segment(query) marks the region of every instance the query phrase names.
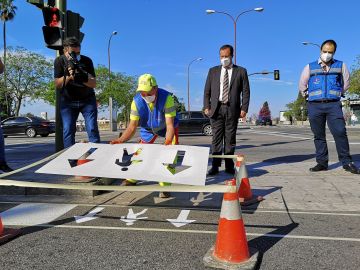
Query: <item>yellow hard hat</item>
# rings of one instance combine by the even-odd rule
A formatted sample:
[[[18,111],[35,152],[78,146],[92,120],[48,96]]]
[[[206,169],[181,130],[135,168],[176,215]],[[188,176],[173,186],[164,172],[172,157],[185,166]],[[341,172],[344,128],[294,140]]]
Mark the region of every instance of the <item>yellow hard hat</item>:
[[[151,91],[154,86],[157,86],[157,83],[155,77],[150,74],[144,74],[140,76],[138,80],[138,86],[137,91],[142,91],[147,92]]]

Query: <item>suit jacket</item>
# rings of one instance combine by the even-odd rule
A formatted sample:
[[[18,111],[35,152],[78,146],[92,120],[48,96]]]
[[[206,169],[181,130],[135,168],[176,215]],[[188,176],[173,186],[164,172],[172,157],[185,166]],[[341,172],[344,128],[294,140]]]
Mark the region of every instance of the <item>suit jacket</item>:
[[[237,118],[239,118],[241,110],[247,112],[248,112],[249,103],[250,99],[250,89],[247,72],[245,68],[239,66],[233,65],[232,74],[229,89],[229,98],[230,108]],[[221,65],[220,66],[216,66],[209,69],[204,91],[204,109],[211,109],[210,116],[211,118],[217,111],[219,104],[220,87]]]

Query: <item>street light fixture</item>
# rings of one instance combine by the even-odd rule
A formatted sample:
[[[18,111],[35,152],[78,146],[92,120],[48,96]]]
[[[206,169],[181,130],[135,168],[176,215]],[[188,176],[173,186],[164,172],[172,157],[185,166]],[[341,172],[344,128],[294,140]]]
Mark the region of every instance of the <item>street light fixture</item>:
[[[196,58],[191,61],[188,66],[187,73],[187,88],[188,104],[188,113],[190,110],[190,67],[192,63],[196,61],[200,61],[204,59],[200,57],[198,58]]]
[[[303,45],[311,45],[316,46],[320,49],[321,48],[319,44],[306,41],[302,42]]]
[[[110,36],[108,43],[108,68],[109,84],[110,94],[111,92],[111,76],[110,59],[110,48],[111,40],[114,35],[117,35],[117,31],[113,31],[111,35]],[[116,128],[113,128],[113,102],[112,97],[109,97],[109,114],[110,112],[109,127],[110,131],[116,131]]]
[[[233,16],[226,12],[213,10],[210,9],[206,10],[207,15],[208,14],[213,14],[215,13],[224,14],[230,17],[233,22],[234,26],[234,62],[236,65],[236,30],[238,18],[242,15],[246,13],[254,11],[257,12],[261,12],[265,9],[262,7],[257,7],[257,8],[246,10],[237,15],[237,16],[235,19]]]

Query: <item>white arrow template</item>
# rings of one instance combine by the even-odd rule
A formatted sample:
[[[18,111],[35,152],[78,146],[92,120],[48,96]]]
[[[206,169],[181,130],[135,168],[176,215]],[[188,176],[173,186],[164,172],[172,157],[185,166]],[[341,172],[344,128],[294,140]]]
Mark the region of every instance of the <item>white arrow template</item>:
[[[188,216],[190,212],[190,210],[183,210],[182,209],[177,219],[166,219],[176,227],[181,227],[193,222],[197,221],[195,220],[187,220]]]
[[[137,217],[145,213],[148,209],[145,209],[138,213],[133,213],[135,212],[131,209],[129,209],[127,216],[121,216],[121,218],[120,220],[126,223],[127,226],[130,226],[134,224],[137,220],[146,219],[149,217]]]
[[[209,147],[202,147],[182,145],[171,145],[167,146],[156,144],[133,144],[127,143],[114,145],[106,144],[84,143],[77,143],[68,149],[63,153],[36,171],[38,173],[100,177],[132,179],[148,181],[166,182],[201,186],[205,185],[206,175],[209,153]],[[74,165],[70,161],[77,161],[85,152],[90,154],[85,158],[92,161]],[[170,170],[163,164],[171,164],[176,170]],[[174,164],[177,159],[179,164]],[[180,158],[176,159],[177,155]],[[96,149],[93,151],[89,150]]]
[[[99,218],[97,217],[93,217],[97,214],[101,212],[104,208],[102,207],[96,207],[96,208],[92,210],[87,214],[84,216],[74,216],[76,223],[81,223],[93,220]]]

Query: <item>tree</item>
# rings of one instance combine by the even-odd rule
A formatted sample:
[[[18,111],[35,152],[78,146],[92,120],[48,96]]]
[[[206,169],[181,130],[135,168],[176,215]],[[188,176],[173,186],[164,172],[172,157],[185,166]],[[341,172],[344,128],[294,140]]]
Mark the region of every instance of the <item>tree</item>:
[[[96,72],[97,88],[96,92],[98,101],[102,110],[107,109],[109,105],[108,102],[110,97],[112,97],[114,103],[114,107],[120,110],[119,118],[118,120],[126,123],[127,126],[130,115],[131,103],[134,96],[136,92],[136,85],[137,79],[133,76],[129,76],[122,73],[116,72],[111,72],[111,87],[109,81],[109,73],[107,68],[103,65],[99,65],[94,72]]]
[[[297,120],[303,121],[307,119],[307,115],[308,115],[306,108],[306,101],[304,97],[303,97],[301,93],[298,93],[298,96],[296,100],[295,101],[288,104],[285,106],[289,109],[283,115],[289,119],[295,117],[296,121]],[[301,107],[303,108],[303,112],[302,113]]]
[[[10,111],[11,115],[15,115],[18,116],[23,100],[28,98],[31,102],[42,97],[43,93],[47,90],[49,84],[53,79],[53,70],[52,63],[43,56],[39,54],[29,51],[21,47],[13,48],[9,47],[8,54],[8,62],[7,66],[8,74],[7,80],[8,88],[7,95],[11,98]]]
[[[175,95],[173,93],[174,102],[176,109],[177,112],[181,112],[186,111],[185,107],[185,103],[184,102],[180,102],[179,98]]]
[[[1,95],[1,99],[4,95],[6,104],[7,115],[10,115],[10,109],[11,105],[8,97],[7,86],[7,67],[6,60],[7,52],[6,54],[7,49],[6,40],[6,23],[13,20],[16,14],[17,7],[13,5],[13,0],[0,0],[0,17],[3,23],[3,38],[4,50],[3,61],[5,66],[4,73],[4,78],[3,91],[3,95]]]
[[[349,95],[351,95],[360,96],[360,57],[359,55],[356,59],[356,63],[353,65],[352,70],[350,76],[350,87],[348,91]]]
[[[268,102],[266,100],[263,105],[259,112],[259,118],[263,119],[263,118],[267,119],[271,119],[271,112],[269,108]]]

